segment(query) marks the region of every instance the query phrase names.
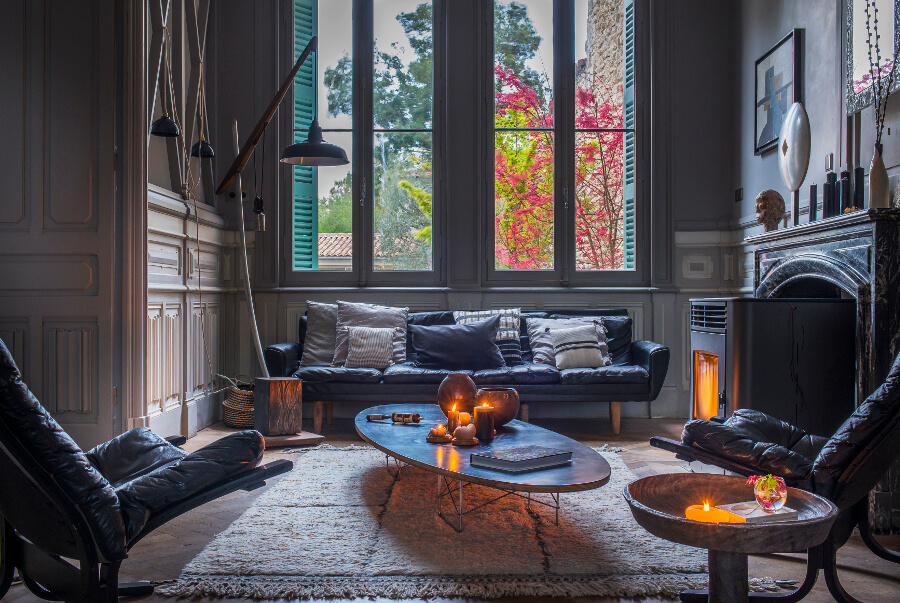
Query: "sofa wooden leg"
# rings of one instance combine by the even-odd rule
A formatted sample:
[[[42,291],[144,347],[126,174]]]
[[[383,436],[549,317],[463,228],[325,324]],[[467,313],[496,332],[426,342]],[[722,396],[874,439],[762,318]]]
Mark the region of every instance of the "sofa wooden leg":
[[[322,429],[323,412],[323,408],[324,402],[318,401],[314,402],[313,423],[313,432],[319,434],[321,433]]]
[[[621,413],[620,402],[610,402],[609,407],[611,423],[612,423],[612,429],[614,434],[617,435],[620,433],[621,421]]]
[[[520,405],[520,420],[525,422],[529,422],[529,405],[526,403]]]
[[[332,425],[333,415],[333,402],[325,403],[325,420],[328,425]]]

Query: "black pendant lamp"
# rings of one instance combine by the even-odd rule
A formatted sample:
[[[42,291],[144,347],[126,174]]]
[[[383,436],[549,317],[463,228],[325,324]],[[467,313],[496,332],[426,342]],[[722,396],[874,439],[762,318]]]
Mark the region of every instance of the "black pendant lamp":
[[[314,166],[330,166],[347,165],[349,161],[345,151],[336,145],[325,142],[322,137],[322,130],[315,118],[308,131],[308,137],[306,141],[290,145],[282,151],[281,161],[291,165]]]
[[[317,120],[317,95],[315,81],[318,73],[317,69],[318,57],[317,47],[316,52],[315,66],[313,70],[314,118],[309,128],[307,140],[303,142],[291,144],[282,151],[281,161],[290,165],[313,166],[335,166],[348,164],[349,160],[344,150],[337,146],[323,141],[321,128]]]
[[[208,125],[206,121],[207,109],[206,110],[205,83],[203,77],[203,66],[201,60],[200,73],[200,91],[201,97],[199,105],[199,118],[200,120],[199,127],[201,135],[200,140],[192,146],[190,155],[193,157],[206,158],[211,158],[215,157],[215,153],[213,149],[206,139],[206,133],[208,133]]]
[[[190,154],[192,157],[207,158],[211,158],[215,157],[215,152],[209,143],[203,138],[193,145]]]

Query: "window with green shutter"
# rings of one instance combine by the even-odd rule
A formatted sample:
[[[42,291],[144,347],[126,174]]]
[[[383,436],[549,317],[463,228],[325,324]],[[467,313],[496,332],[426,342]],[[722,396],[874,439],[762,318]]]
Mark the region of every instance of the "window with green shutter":
[[[293,166],[293,270],[318,270],[318,179],[317,168],[306,166]],[[298,72],[294,84],[293,122],[296,142],[305,140],[305,135],[314,117],[316,86],[314,67],[315,61],[307,60]],[[294,0],[293,36],[294,40],[294,59],[298,58],[312,37],[318,34],[318,0]]]

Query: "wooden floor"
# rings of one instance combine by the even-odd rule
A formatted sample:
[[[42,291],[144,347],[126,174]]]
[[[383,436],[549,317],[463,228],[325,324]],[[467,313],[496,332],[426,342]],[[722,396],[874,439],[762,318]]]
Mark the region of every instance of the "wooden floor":
[[[159,581],[176,578],[183,567],[215,536],[241,515],[266,488],[250,493],[238,492],[207,504],[176,519],[155,531],[136,546],[122,566],[121,582],[141,580]],[[576,419],[534,419],[534,423],[559,432],[587,444],[612,442],[625,449],[622,456],[627,466],[639,477],[653,474],[686,471],[684,463],[676,460],[672,454],[650,447],[647,443],[651,435],[679,438],[683,421],[652,419],[623,419],[621,435],[613,435],[608,421]],[[900,602],[900,566],[879,559],[869,552],[855,535],[839,553],[839,571],[842,582],[849,592],[862,601]],[[750,575],[802,581],[805,570],[805,558],[801,555],[750,556]],[[352,420],[335,420],[323,430],[329,444],[344,445],[361,442],[355,433]],[[194,450],[220,437],[229,430],[220,424],[201,432],[184,447],[188,450]],[[14,585],[3,601],[13,603],[40,601],[20,585]],[[811,602],[832,601],[821,576],[815,590],[804,600]],[[278,449],[267,451],[266,461],[293,456]],[[156,595],[132,600],[149,603],[173,600]],[[577,603],[613,601],[612,598],[577,598]],[[429,599],[434,603],[463,603],[463,599]],[[888,543],[894,548],[900,548],[900,538],[891,538]],[[526,603],[536,603],[539,598],[517,598]],[[364,599],[370,602],[381,602],[383,599]],[[211,603],[212,599],[191,599]],[[661,599],[639,599],[643,601],[657,601]]]

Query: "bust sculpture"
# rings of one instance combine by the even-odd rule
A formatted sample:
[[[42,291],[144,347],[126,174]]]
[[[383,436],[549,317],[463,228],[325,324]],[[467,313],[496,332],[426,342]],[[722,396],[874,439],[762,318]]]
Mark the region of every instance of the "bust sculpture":
[[[783,198],[777,191],[770,189],[766,189],[759,193],[755,200],[755,206],[757,222],[763,225],[765,232],[777,230],[778,222],[782,220],[785,214],[785,204]]]

